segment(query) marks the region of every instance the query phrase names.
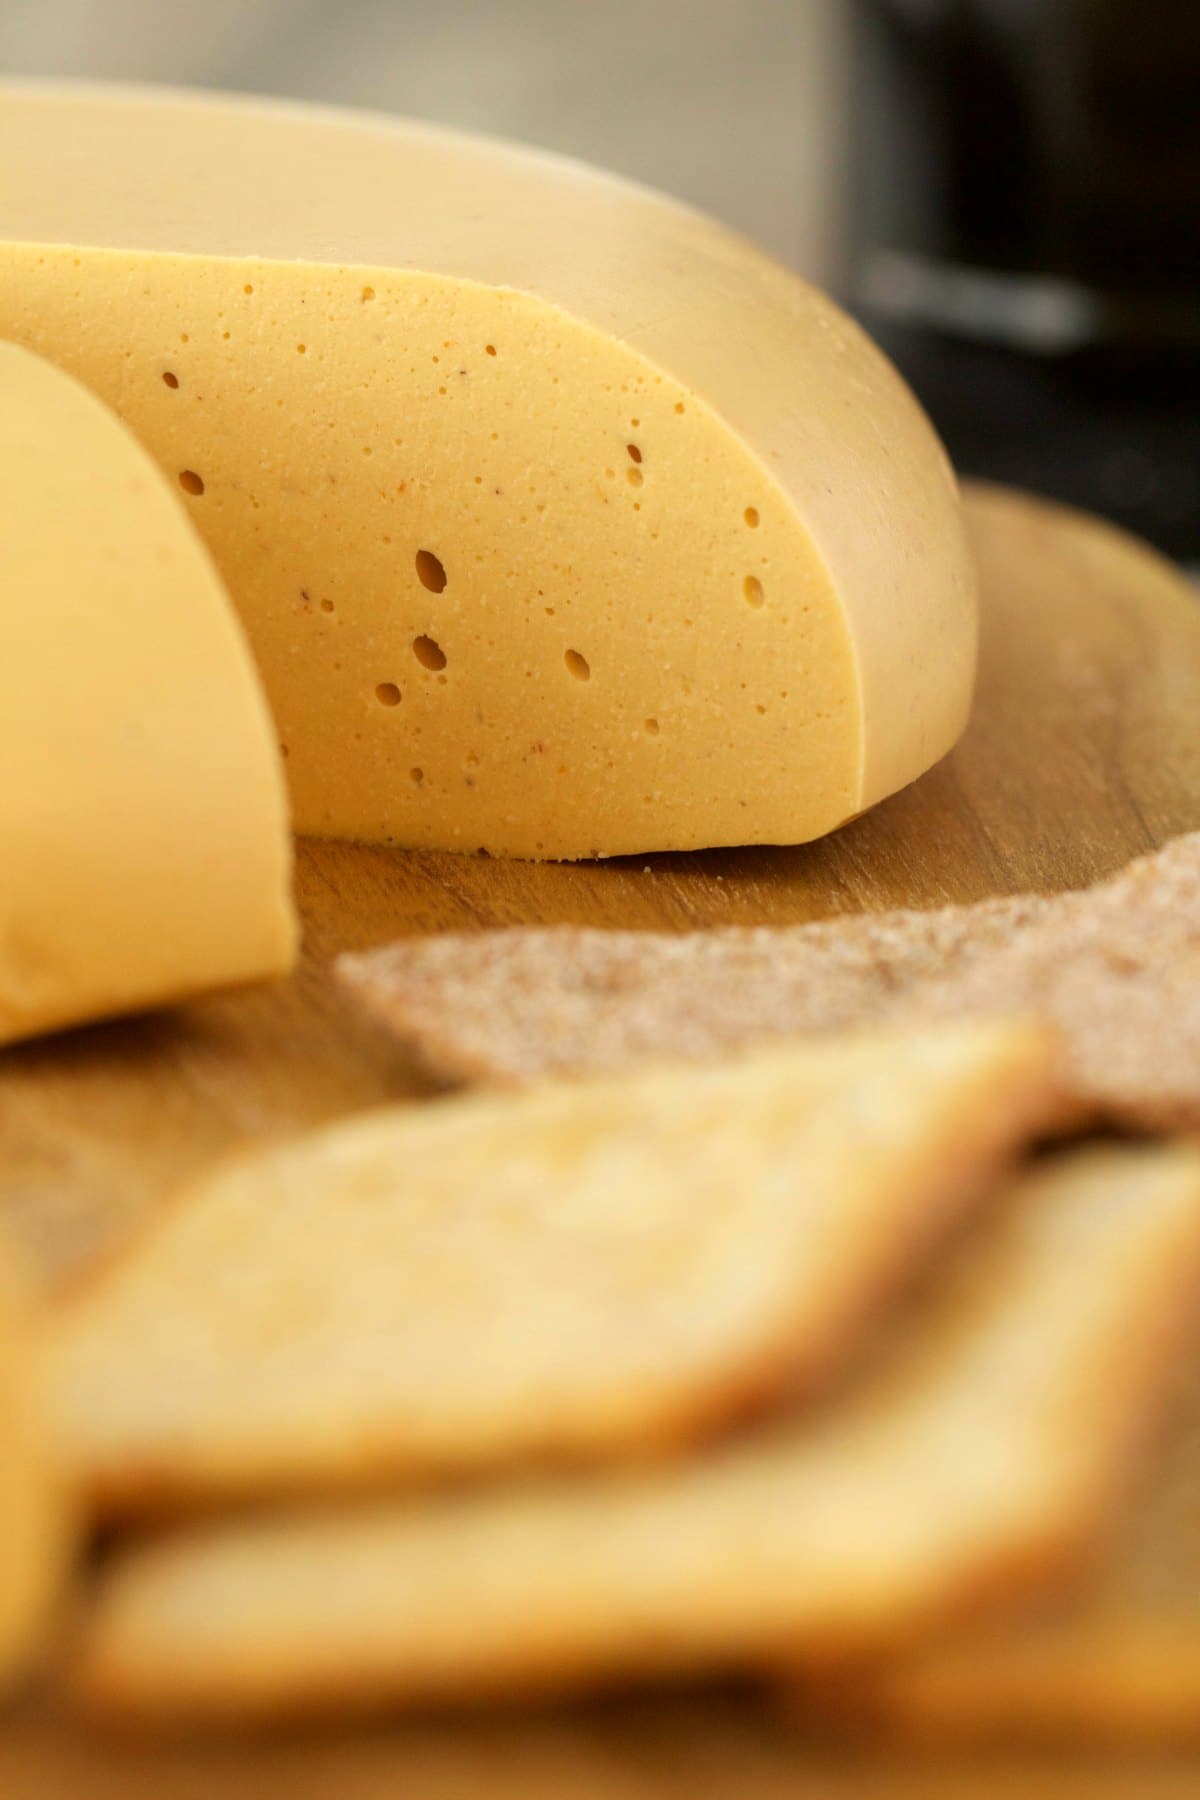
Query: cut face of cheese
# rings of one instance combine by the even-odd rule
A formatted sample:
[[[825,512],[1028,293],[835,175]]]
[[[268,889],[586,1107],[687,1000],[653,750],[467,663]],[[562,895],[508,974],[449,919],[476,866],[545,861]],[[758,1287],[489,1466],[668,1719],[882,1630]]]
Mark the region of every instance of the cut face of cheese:
[[[71,378],[17,347],[0,343],[0,919],[0,1042],[283,971],[293,957],[295,932],[289,895],[290,851],[285,790],[269,716],[239,624],[207,554],[159,473],[119,420]]]
[[[306,833],[562,858],[816,837],[913,779],[952,746],[969,710],[976,642],[974,586],[953,477],[933,431],[889,363],[829,301],[722,227],[652,193],[559,159],[421,126],[286,106],[165,93],[16,86],[0,88],[0,330],[71,370],[122,414],[184,496],[244,617],[286,747],[296,823]]]

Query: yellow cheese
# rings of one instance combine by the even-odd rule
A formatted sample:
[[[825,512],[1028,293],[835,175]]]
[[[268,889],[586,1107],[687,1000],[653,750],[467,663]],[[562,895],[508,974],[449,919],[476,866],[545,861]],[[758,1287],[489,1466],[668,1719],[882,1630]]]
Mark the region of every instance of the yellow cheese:
[[[292,958],[295,934],[288,891],[290,855],[285,792],[268,714],[235,613],[178,500],[124,426],[76,382],[18,347],[0,343],[0,1020],[0,1042],[284,970]]]
[[[417,125],[276,104],[160,92],[11,85],[0,90],[0,330],[72,370],[122,414],[184,495],[243,615],[276,713],[300,830],[422,845],[561,857],[815,837],[918,776],[953,744],[968,711],[977,638],[973,582],[953,477],[935,435],[893,368],[832,303],[722,227],[648,191],[552,157]]]

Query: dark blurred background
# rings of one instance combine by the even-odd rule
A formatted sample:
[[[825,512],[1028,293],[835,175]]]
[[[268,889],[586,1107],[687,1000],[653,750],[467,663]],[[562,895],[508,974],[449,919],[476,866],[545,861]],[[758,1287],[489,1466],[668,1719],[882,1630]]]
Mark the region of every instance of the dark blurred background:
[[[844,272],[852,302],[922,393],[960,466],[1037,489],[1114,516],[1191,560],[1200,555],[1200,0],[855,0],[853,46],[854,180],[848,209],[853,237]]]
[[[1105,512],[1191,561],[1200,560],[1200,0],[507,0],[58,0],[0,0],[0,65],[6,72],[175,82],[288,94],[393,110],[549,145],[639,177],[714,211],[841,296],[881,339],[918,389],[963,470],[1017,483]]]

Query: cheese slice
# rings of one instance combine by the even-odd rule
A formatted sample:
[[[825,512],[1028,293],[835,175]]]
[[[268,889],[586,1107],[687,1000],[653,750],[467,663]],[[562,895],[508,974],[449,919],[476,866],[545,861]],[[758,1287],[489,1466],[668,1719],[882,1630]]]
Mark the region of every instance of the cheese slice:
[[[70,369],[122,414],[185,497],[247,624],[286,748],[297,827],[310,833],[553,858],[813,838],[914,779],[954,743],[968,711],[977,643],[974,586],[953,475],[931,427],[889,363],[831,302],[722,227],[649,191],[556,158],[407,122],[175,92],[16,85],[0,87],[0,331]]]
[[[290,851],[285,791],[269,716],[236,615],[179,502],[124,426],[74,380],[16,346],[0,343],[0,1006],[0,1042],[282,971],[293,958],[295,933],[289,893]]]

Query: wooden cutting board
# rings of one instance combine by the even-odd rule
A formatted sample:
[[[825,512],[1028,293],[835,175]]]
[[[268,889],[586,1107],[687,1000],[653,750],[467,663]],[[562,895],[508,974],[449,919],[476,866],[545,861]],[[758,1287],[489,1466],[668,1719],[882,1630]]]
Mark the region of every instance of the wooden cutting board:
[[[918,783],[829,839],[807,847],[660,855],[593,865],[541,865],[313,842],[298,847],[297,883],[306,936],[303,966],[289,983],[161,1016],[102,1026],[0,1055],[0,1219],[27,1246],[48,1294],[59,1294],[147,1219],[179,1179],[235,1143],[276,1136],[389,1098],[420,1097],[422,1085],[389,1044],[354,1015],[328,978],[332,955],[414,932],[554,921],[673,930],[723,923],[786,923],[835,913],[1085,885],[1178,833],[1200,827],[1200,606],[1179,574],[1149,551],[1099,523],[1001,490],[972,488],[967,501],[984,597],[982,667],[973,724],[955,753]],[[804,1751],[794,1734],[733,1701],[707,1699],[468,1726],[405,1728],[311,1746],[132,1754],[82,1742],[38,1709],[0,1731],[0,1795],[21,1800],[68,1794],[151,1800],[203,1794],[317,1796],[348,1800],[360,1794],[523,1796],[805,1795],[1028,1794],[1042,1791],[1029,1769],[962,1786],[953,1769],[843,1768]],[[1198,1770],[1181,1764],[1136,1773],[1138,1795],[1192,1792]],[[1110,1757],[1070,1793],[1130,1793]]]

